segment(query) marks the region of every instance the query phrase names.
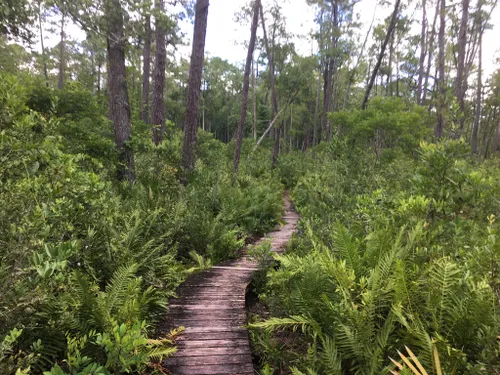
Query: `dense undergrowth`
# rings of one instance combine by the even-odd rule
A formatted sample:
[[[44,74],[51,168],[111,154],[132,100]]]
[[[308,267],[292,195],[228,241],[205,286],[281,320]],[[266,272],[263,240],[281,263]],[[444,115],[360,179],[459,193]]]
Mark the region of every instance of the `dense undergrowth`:
[[[270,153],[263,149],[250,155],[251,142],[245,144],[240,172],[235,182],[231,180],[233,147],[217,141],[207,132],[200,135],[197,164],[186,185],[179,184],[182,133],[171,125],[166,141],[156,148],[150,140],[150,129],[141,122],[134,122],[133,146],[136,156],[137,181],[133,185],[116,183],[114,168],[116,157],[111,126],[101,106],[90,93],[71,83],[60,93],[25,79],[0,74],[0,251],[0,374],[100,374],[143,373],[147,365],[175,351],[168,337],[153,340],[155,325],[164,314],[168,298],[189,273],[235,254],[247,237],[261,234],[278,222],[282,210],[281,193],[282,187],[270,173]]]
[[[500,250],[498,216],[500,209],[500,173],[497,160],[479,161],[470,158],[470,150],[462,141],[446,140],[436,143],[419,142],[419,137],[409,137],[391,148],[358,147],[350,136],[370,129],[370,124],[397,119],[397,111],[386,114],[375,110],[362,114],[349,114],[357,120],[349,134],[328,144],[322,144],[304,154],[292,153],[280,158],[281,179],[292,189],[293,200],[302,217],[299,230],[285,254],[276,258],[280,266],[267,271],[267,284],[260,289],[260,298],[270,311],[272,318],[263,321],[256,318],[252,327],[253,344],[262,363],[262,373],[327,374],[383,374],[396,367],[390,360],[408,345],[429,373],[439,373],[432,353],[439,353],[441,370],[446,374],[492,374],[500,371],[498,334],[500,327],[498,308],[500,289]],[[402,118],[410,118],[411,114],[401,113]],[[406,367],[401,373],[413,373]]]

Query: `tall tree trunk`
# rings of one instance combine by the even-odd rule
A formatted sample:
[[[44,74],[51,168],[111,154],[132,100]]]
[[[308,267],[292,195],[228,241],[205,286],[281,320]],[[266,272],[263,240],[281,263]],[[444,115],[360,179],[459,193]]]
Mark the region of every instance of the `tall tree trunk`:
[[[382,45],[377,61],[366,90],[362,105],[362,109],[365,109],[368,103],[370,93],[374,83],[383,58],[384,56],[387,45],[395,28],[400,4],[401,0],[396,0],[394,11],[393,11],[389,27],[385,38]]]
[[[493,152],[495,153],[499,150],[500,142],[500,121],[498,121],[496,125],[495,136],[493,148]],[[493,117],[493,123],[495,124],[498,107],[495,107]]]
[[[465,104],[464,99],[466,87],[466,82],[467,78],[464,73],[467,39],[468,24],[469,4],[469,0],[462,0],[462,14],[459,32],[458,45],[458,51],[457,72],[455,88],[455,95],[459,104],[460,124],[460,134],[463,131],[465,118],[464,117]]]
[[[49,87],[49,76],[47,72],[47,57],[45,53],[45,47],[43,43],[43,38],[42,17],[42,6],[41,1],[38,1],[38,27],[40,31],[40,43],[42,47],[42,54],[43,70],[43,74],[45,78],[45,86]]]
[[[316,100],[314,116],[313,133],[313,138],[312,145],[314,146],[318,144],[318,124],[319,110],[320,102],[321,84],[322,72],[323,68],[321,64],[319,68],[318,81],[316,95]]]
[[[198,112],[199,108],[200,88],[201,87],[204,56],[209,4],[209,0],[197,0],[196,9],[192,51],[191,56],[191,62],[189,76],[188,96],[187,101],[184,130],[183,159],[183,165],[185,169],[192,169],[194,166],[194,152],[197,142]]]
[[[272,52],[269,43],[265,23],[263,8],[261,4],[260,0],[259,1],[259,10],[264,38],[266,52],[268,59],[269,75],[271,90],[272,112],[271,118],[275,118],[274,117],[278,111],[278,107],[276,91],[275,86],[275,73],[274,60]]]
[[[263,7],[259,0],[259,10],[262,26],[266,51],[268,58],[269,74],[271,90],[272,110],[272,117],[273,119],[278,112],[278,105],[276,92],[275,85],[275,74],[274,57],[269,45],[266,28]],[[277,156],[279,153],[280,142],[279,141],[279,137],[281,133],[278,126],[273,129],[276,141],[274,145],[273,154],[273,162],[272,166],[274,167],[277,160]],[[275,27],[272,34],[273,47],[274,46],[275,34]]]
[[[332,95],[333,87],[333,78],[335,67],[335,58],[337,43],[336,44],[337,39],[336,35],[332,35],[331,55],[328,61],[326,74],[325,79],[324,91],[323,110],[321,124],[322,129],[321,140],[326,141],[328,138],[328,113],[330,109],[330,103]],[[332,19],[333,25],[332,29],[334,30],[333,34],[337,34],[338,18],[338,5],[337,0],[332,0]]]
[[[476,103],[476,107],[475,120],[473,126],[472,138],[471,142],[472,154],[476,154],[478,146],[477,143],[478,132],[480,123],[482,106],[482,32],[480,31],[478,44],[479,43],[478,69],[477,86]],[[482,0],[478,0],[478,11],[479,25],[482,25],[481,18],[481,10]]]
[[[399,97],[400,95],[400,88],[399,83],[400,79],[399,68],[399,55],[398,51],[399,41],[397,35],[396,38],[396,49],[395,53],[396,57],[396,97]],[[392,95],[392,88],[391,90],[391,97]]]
[[[496,106],[494,109],[490,109],[490,112],[488,116],[487,124],[487,128],[491,128],[490,129],[488,136],[485,131],[485,136],[484,138],[487,136],[487,140],[485,146],[484,155],[484,159],[488,159],[487,158],[489,154],[489,149],[493,136],[494,130],[495,132],[495,127],[494,125],[490,127],[490,123],[495,120],[494,119],[496,115]],[[483,145],[485,142],[485,138],[484,140],[483,138]]]
[[[153,75],[153,84],[152,107],[151,119],[152,131],[152,139],[155,145],[159,145],[162,141],[166,129],[165,118],[164,87],[165,83],[166,55],[166,32],[165,28],[162,24],[160,15],[164,12],[164,0],[156,0],[156,7],[158,14],[155,21],[156,27],[156,46],[155,63]]]
[[[243,140],[246,116],[248,102],[248,98],[251,63],[252,62],[259,16],[259,10],[263,13],[260,9],[261,5],[261,0],[255,0],[253,8],[253,15],[251,29],[251,33],[247,55],[244,76],[241,111],[238,126],[236,138],[236,145],[234,159],[233,171],[236,175],[238,171],[242,144]]]
[[[105,0],[105,7],[107,23],[107,49],[109,65],[108,76],[109,104],[109,113],[114,125],[114,137],[118,153],[117,180],[133,182],[135,178],[134,171],[134,157],[133,152],[129,144],[131,135],[130,112],[125,63],[125,48],[126,40],[124,33],[123,10],[121,6],[120,0]]]
[[[439,12],[439,0],[436,0],[436,8],[431,32],[427,41],[428,48],[427,65],[424,82],[422,99],[421,102],[422,105],[425,105],[427,97],[427,93],[428,81],[432,64],[432,55],[434,51],[434,47],[435,33],[436,25]]]
[[[95,56],[95,52],[92,48],[91,50],[89,50],[91,62],[91,88],[92,96],[95,96],[96,92],[96,87],[95,82],[97,73],[96,75],[95,63],[96,65]]]
[[[393,33],[390,39],[389,52],[388,73],[387,72],[386,88],[385,95],[388,96],[393,96],[392,85],[392,65],[394,50],[394,42],[395,38]]]
[[[62,90],[64,86],[64,35],[65,15],[64,4],[61,3],[60,10],[62,15],[61,19],[60,32],[59,57],[59,63],[58,84],[58,90]]]
[[[257,112],[256,91],[256,84],[255,61],[256,60],[252,59],[252,94],[253,114],[253,134],[254,140],[257,140]]]
[[[144,122],[144,123],[149,124],[149,104],[150,86],[151,56],[151,38],[152,40],[151,23],[150,25],[151,19],[150,11],[148,8],[145,17],[144,30],[145,36],[144,40],[143,57],[143,70],[142,95],[141,118]]]
[[[100,97],[101,91],[101,61],[98,62],[97,75],[97,96]]]
[[[275,128],[276,137],[275,138],[275,143],[273,148],[272,159],[272,165],[273,169],[276,166],[279,154],[280,148],[280,143],[282,130],[285,125],[284,124],[284,120],[282,120],[282,122],[281,126]]]
[[[426,0],[422,0],[422,12],[421,31],[420,52],[419,67],[417,87],[417,104],[420,105],[422,104],[422,86],[423,82],[424,70],[425,59],[427,51],[426,36],[427,21],[426,8]]]
[[[349,97],[351,86],[353,82],[355,76],[356,70],[358,67],[360,63],[370,34],[373,27],[374,20],[375,20],[377,6],[375,8],[370,26],[368,30],[361,48],[355,65],[351,71],[348,80],[348,85],[346,91],[346,92],[343,103],[342,110],[345,110],[346,105],[348,97]]]
[[[310,118],[309,118],[306,123],[306,127],[305,129],[303,142],[302,146],[302,150],[303,152],[307,150],[309,148],[311,136],[310,131],[311,126],[310,125]],[[313,103],[315,103],[311,100],[310,99],[308,107],[309,113],[312,113],[313,107]]]
[[[446,20],[445,18],[446,10],[445,6],[446,0],[440,0],[440,8],[439,12],[440,16],[440,25],[438,39],[439,50],[438,57],[438,66],[439,76],[437,84],[438,93],[437,116],[437,123],[434,131],[434,135],[439,138],[443,137],[445,121],[444,114],[446,99],[445,74],[445,24]]]
[[[42,53],[43,71],[46,83],[46,87],[49,87],[48,73],[47,66],[47,62],[45,50],[44,45],[43,29],[42,24],[42,7],[41,0],[38,0],[38,12],[39,10],[38,19],[39,26],[40,36],[41,47]]]
[[[324,58],[320,56],[320,64],[319,68],[317,89],[316,96],[316,102],[314,118],[313,133],[313,139],[312,144],[313,146],[317,145],[319,140],[318,137],[318,129],[319,111],[321,88],[321,81],[323,69],[326,64]],[[320,28],[318,45],[319,49],[319,54],[321,55],[323,48],[323,21],[324,9],[325,8],[321,7],[320,18]]]

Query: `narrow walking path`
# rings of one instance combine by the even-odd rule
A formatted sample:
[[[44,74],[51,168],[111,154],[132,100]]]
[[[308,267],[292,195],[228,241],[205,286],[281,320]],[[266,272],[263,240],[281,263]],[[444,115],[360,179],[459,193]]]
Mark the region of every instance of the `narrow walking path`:
[[[251,281],[253,273],[257,270],[257,263],[246,255],[190,277],[177,291],[179,298],[172,301],[167,319],[169,328],[184,326],[185,332],[178,341],[178,352],[167,360],[167,367],[175,375],[241,375],[254,374],[248,331],[243,327],[246,323],[245,296],[247,287]],[[296,228],[299,216],[293,209],[289,198],[284,198],[286,212],[283,218],[285,224],[258,241],[257,244],[270,239],[273,251],[282,252]]]

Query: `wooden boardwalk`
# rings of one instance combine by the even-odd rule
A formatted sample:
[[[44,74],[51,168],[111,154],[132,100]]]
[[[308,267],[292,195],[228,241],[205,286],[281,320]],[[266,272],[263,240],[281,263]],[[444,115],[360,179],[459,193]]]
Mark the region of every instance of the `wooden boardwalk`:
[[[166,321],[169,328],[184,326],[185,331],[178,341],[178,352],[168,359],[166,366],[175,375],[241,375],[254,374],[248,331],[243,327],[246,323],[245,294],[258,264],[246,255],[238,259],[227,262],[190,277],[177,291],[179,298],[171,301],[170,308]],[[266,240],[271,241],[273,251],[279,252],[283,250],[296,228],[299,216],[293,209],[289,200],[285,198],[285,224],[258,241],[256,244]]]

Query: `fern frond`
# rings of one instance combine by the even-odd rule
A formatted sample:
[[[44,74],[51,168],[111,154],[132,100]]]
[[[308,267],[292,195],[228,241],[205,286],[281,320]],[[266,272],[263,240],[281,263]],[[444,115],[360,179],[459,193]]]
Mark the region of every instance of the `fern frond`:
[[[429,272],[431,291],[429,303],[429,307],[434,313],[432,317],[435,329],[438,330],[443,327],[444,321],[446,317],[455,314],[457,309],[460,309],[461,303],[457,298],[454,291],[455,287],[459,284],[460,278],[460,270],[457,265],[445,257],[434,262]]]
[[[298,315],[294,315],[286,318],[272,318],[266,321],[262,322],[253,323],[248,326],[251,328],[259,328],[264,329],[270,332],[283,329],[292,329],[293,333],[299,329],[305,334],[308,334],[314,337],[321,336],[321,328],[317,322],[310,317]]]
[[[114,273],[112,278],[106,287],[106,304],[108,309],[112,310],[120,308],[124,302],[130,299],[130,292],[136,282],[136,273],[138,268],[137,264],[130,264],[119,267]]]
[[[333,227],[333,232],[331,236],[332,244],[333,249],[339,253],[341,259],[345,259],[347,264],[354,272],[359,277],[361,273],[360,264],[359,245],[355,241],[347,229],[341,223],[337,221]]]
[[[325,369],[324,371],[326,375],[339,375],[342,373],[341,364],[341,359],[334,341],[334,340],[328,337],[322,340],[322,344],[321,361]]]
[[[148,351],[147,355],[149,359],[157,361],[162,360],[165,358],[170,356],[177,352],[177,348],[172,346],[172,347],[159,346],[153,348]]]

